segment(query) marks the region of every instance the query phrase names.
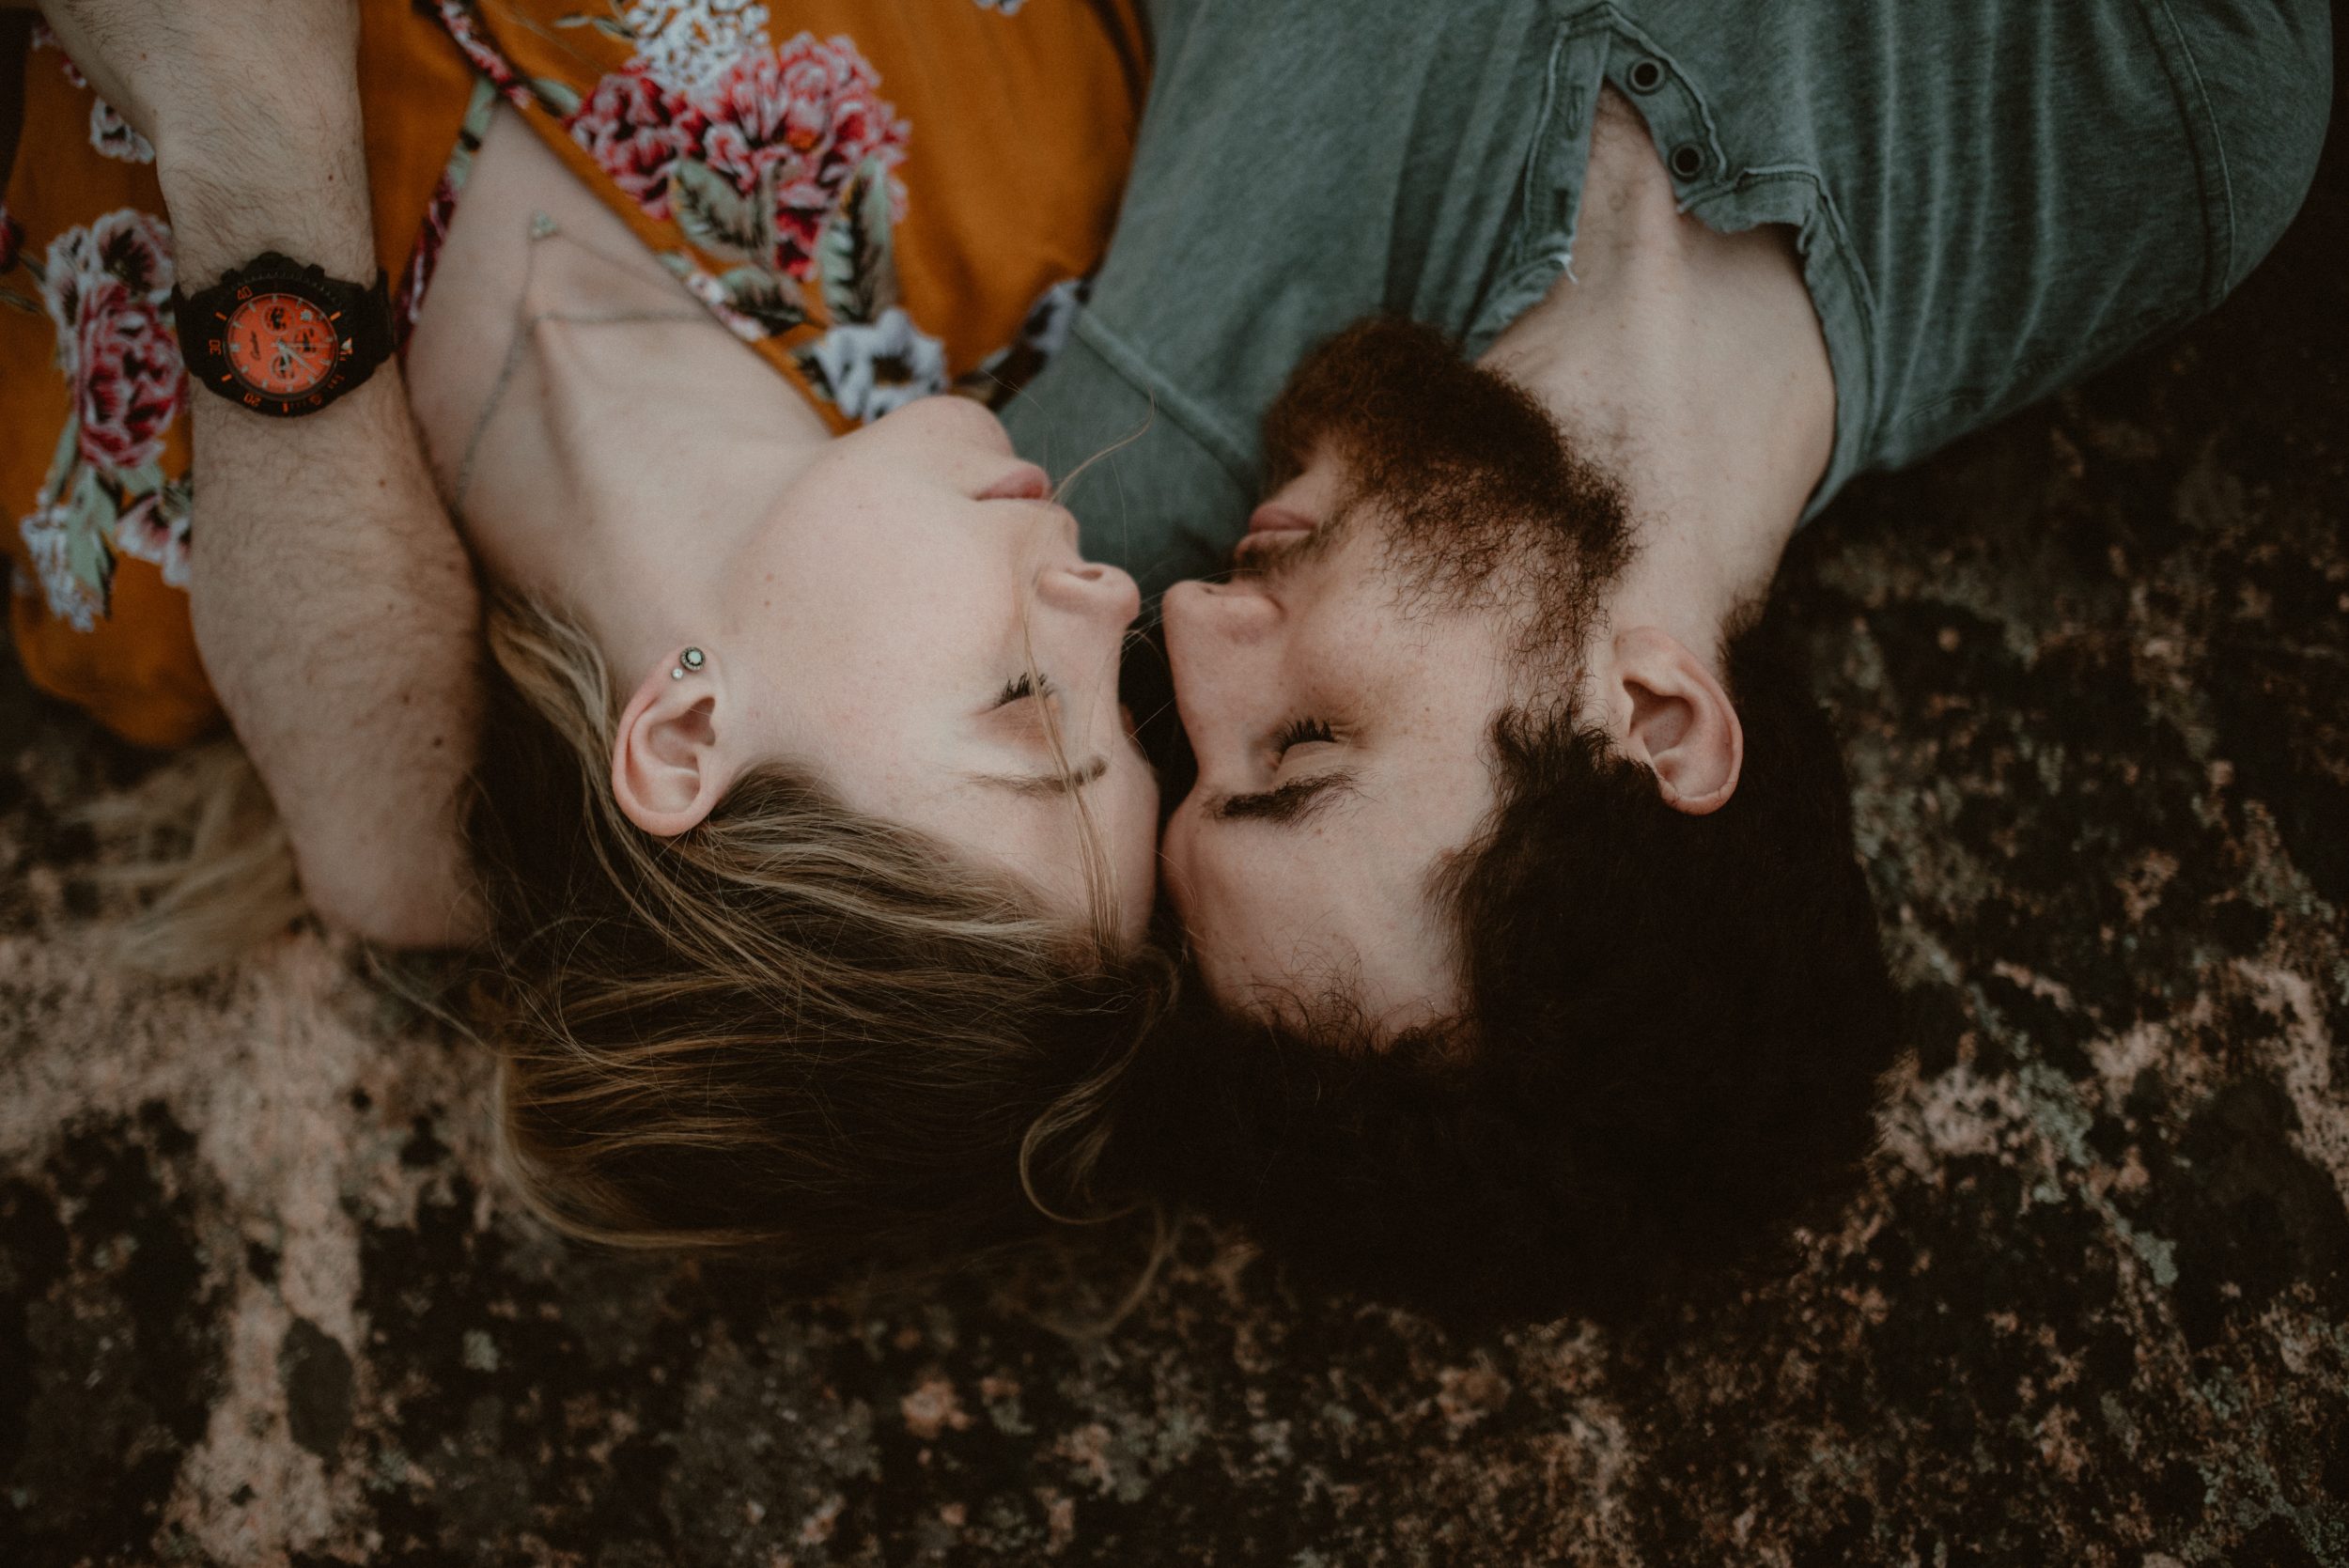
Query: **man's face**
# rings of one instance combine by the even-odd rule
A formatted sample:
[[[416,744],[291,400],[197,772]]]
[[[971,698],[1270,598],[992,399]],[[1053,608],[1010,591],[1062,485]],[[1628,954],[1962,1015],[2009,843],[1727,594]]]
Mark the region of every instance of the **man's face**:
[[[1345,1011],[1382,1037],[1457,1011],[1457,955],[1442,882],[1495,801],[1487,739],[1495,715],[1509,703],[1573,702],[1581,640],[1626,546],[1617,493],[1566,450],[1553,424],[1514,386],[1461,363],[1439,337],[1383,321],[1351,329],[1303,364],[1267,422],[1276,489],[1255,515],[1229,582],[1182,583],[1166,596],[1164,615],[1181,719],[1199,764],[1198,783],[1170,820],[1162,848],[1168,887],[1209,989],[1223,1005],[1304,1022]]]

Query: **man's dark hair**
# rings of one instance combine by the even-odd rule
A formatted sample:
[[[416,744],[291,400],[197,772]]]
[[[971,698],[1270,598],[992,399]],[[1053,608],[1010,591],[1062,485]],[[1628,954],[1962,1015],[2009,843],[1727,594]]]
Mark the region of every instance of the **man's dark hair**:
[[[1848,792],[1836,743],[1774,618],[1766,613],[1731,637],[1725,663],[1747,740],[1742,779],[1731,801],[1710,815],[1688,815],[1661,800],[1653,775],[1567,719],[1512,708],[1491,729],[1499,802],[1439,885],[1461,952],[1464,1009],[1454,1018],[1381,1041],[1365,1023],[1314,1005],[1307,1027],[1217,1011],[1197,984],[1131,1075],[1121,1142],[1138,1182],[1247,1227],[1309,1276],[1472,1326],[1582,1312],[1610,1322],[1782,1246],[1801,1217],[1846,1191],[1874,1138],[1876,1080],[1896,1048],[1897,1007],[1852,839]]]

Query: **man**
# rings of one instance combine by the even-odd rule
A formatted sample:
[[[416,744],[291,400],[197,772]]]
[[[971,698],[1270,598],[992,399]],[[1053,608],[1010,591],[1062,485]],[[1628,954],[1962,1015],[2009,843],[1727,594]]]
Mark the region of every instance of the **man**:
[[[1212,1006],[1148,1066],[1132,1133],[1151,1169],[1333,1274],[1461,1314],[1633,1310],[1667,1281],[1767,1243],[1837,1183],[1870,1141],[1872,1083],[1895,1031],[1833,744],[1785,657],[1767,590],[1787,539],[1856,473],[1909,461],[2217,303],[2273,244],[2310,182],[2329,102],[2328,15],[2316,2],[1704,6],[1688,0],[1572,8],[1495,0],[1470,8],[1160,7],[1154,91],[1118,237],[1069,348],[1012,412],[1014,435],[1064,462],[1149,428],[1090,470],[1074,494],[1094,554],[1124,559],[1152,587],[1235,553],[1236,576],[1167,593],[1165,636],[1199,778],[1165,832],[1166,883]]]

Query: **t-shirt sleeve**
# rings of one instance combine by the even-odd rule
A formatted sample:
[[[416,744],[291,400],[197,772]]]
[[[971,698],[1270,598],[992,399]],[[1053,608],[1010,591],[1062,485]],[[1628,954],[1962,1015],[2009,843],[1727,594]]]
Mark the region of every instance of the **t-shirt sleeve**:
[[[1119,566],[1134,574],[1147,598],[1154,598],[1174,582],[1212,573],[1225,565],[1253,501],[1252,488],[1237,474],[1232,454],[1219,457],[1167,392],[1153,390],[1113,362],[1081,329],[1004,411],[1003,420],[1019,451],[1065,483],[1077,474],[1062,496],[1080,520],[1085,557]]]
[[[2298,210],[2311,185],[2332,103],[2330,0],[2201,0],[2170,8],[2191,61],[2193,79],[2185,89],[2202,98],[2217,135],[2218,169],[2231,229],[2224,275],[2215,280],[2218,293],[2231,292],[2274,246]]]

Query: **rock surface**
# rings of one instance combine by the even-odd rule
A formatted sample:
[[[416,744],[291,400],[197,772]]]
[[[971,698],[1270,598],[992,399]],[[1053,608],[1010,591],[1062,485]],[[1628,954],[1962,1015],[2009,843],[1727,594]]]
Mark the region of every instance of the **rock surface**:
[[[297,934],[213,979],[161,987],[115,973],[92,934],[109,853],[72,814],[148,766],[0,677],[0,1561],[514,1563],[1360,1563],[2349,1564],[2349,167],[2340,126],[2316,196],[2282,247],[2217,316],[1907,474],[1858,487],[1798,544],[1785,581],[1813,628],[1817,679],[1849,748],[1865,853],[1911,1020],[1872,1181],[1834,1230],[1722,1313],[1608,1336],[1572,1322],[1472,1342],[1367,1304],[1300,1296],[1268,1263],[1194,1229],[1142,1304],[1106,1337],[1066,1339],[973,1282],[892,1303],[800,1302],[754,1281],[555,1246],[503,1200],[486,1155],[482,1056],[315,934]]]

